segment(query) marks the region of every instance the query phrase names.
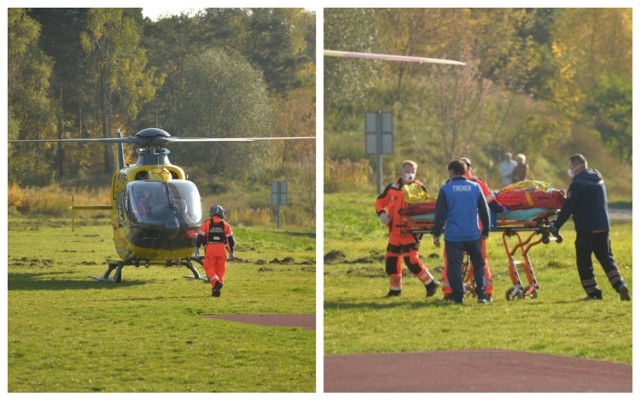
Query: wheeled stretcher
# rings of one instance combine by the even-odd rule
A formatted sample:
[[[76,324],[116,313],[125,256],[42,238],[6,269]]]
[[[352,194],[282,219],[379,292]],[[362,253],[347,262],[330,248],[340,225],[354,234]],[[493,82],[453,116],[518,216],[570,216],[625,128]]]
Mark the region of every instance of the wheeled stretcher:
[[[536,298],[539,287],[529,255],[530,250],[539,243],[547,244],[553,241],[562,242],[562,236],[552,233],[549,227],[558,213],[558,209],[536,208],[530,208],[511,211],[505,214],[498,214],[492,213],[491,218],[492,222],[491,231],[502,232],[502,240],[508,262],[509,273],[513,286],[506,291],[506,300],[518,299],[522,299],[527,297]],[[411,233],[419,242],[425,233],[430,233],[433,226],[435,203],[413,204],[406,208],[399,211],[400,220],[395,223],[402,233]],[[463,276],[465,288],[465,292],[474,293],[473,271],[469,266],[468,256],[463,265]],[[526,285],[521,278],[519,268],[523,271],[526,277]]]
[[[562,243],[562,237],[556,232],[552,232],[549,228],[559,210],[554,209],[534,208],[535,209],[519,210],[513,211],[506,214],[499,214],[496,220],[492,230],[502,232],[502,240],[509,265],[509,273],[513,286],[506,291],[505,296],[507,300],[537,297],[537,291],[539,287],[529,255],[529,251],[535,246],[541,243],[548,244],[552,241]],[[526,276],[527,283],[524,285],[519,273],[519,266]],[[518,255],[521,260],[515,260]]]

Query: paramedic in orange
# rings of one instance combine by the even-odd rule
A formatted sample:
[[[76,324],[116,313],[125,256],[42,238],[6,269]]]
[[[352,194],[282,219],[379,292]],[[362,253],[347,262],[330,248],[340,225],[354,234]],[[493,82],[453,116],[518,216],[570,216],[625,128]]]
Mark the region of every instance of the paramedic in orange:
[[[418,251],[419,243],[416,237],[410,233],[403,233],[397,225],[400,221],[399,210],[406,207],[402,188],[406,185],[416,185],[426,193],[427,189],[423,184],[415,179],[417,168],[417,163],[407,160],[402,162],[400,171],[402,176],[396,181],[388,185],[377,198],[375,205],[376,212],[380,219],[381,223],[389,228],[389,237],[385,260],[385,266],[386,272],[389,277],[390,289],[386,297],[400,296],[402,289],[402,260],[406,264],[409,270],[425,284],[427,298],[433,296],[436,292],[439,284],[420,260]]]
[[[229,251],[229,260],[234,260],[234,248],[235,244],[232,230],[229,224],[223,220],[224,216],[224,209],[219,205],[215,205],[210,208],[210,214],[211,218],[203,223],[198,233],[197,244],[195,251],[195,256],[198,257],[200,248],[203,243],[205,244],[205,253],[203,265],[208,279],[212,286],[212,297],[220,297],[222,288],[224,283],[224,277],[226,270],[227,251]]]
[[[472,168],[470,159],[466,157],[462,157],[460,160],[466,165],[466,171],[464,175],[465,178],[478,184],[491,210],[497,213],[505,213],[508,211],[506,207],[502,206],[498,201],[486,182],[482,179],[472,174]],[[493,292],[492,277],[489,266],[485,240],[484,237],[481,241],[481,246],[482,254],[485,264],[484,270],[485,274],[485,293],[489,302],[491,301]],[[447,277],[447,265],[446,248],[444,252],[443,287],[443,291],[445,299],[448,298],[451,293],[451,289]]]

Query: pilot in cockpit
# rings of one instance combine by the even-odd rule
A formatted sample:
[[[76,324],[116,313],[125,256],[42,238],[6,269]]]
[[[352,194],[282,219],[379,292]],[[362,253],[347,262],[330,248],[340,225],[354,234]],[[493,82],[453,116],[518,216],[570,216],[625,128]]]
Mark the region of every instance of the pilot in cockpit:
[[[151,194],[149,189],[145,189],[142,196],[139,201],[139,209],[142,216],[146,215],[150,212],[151,208]]]

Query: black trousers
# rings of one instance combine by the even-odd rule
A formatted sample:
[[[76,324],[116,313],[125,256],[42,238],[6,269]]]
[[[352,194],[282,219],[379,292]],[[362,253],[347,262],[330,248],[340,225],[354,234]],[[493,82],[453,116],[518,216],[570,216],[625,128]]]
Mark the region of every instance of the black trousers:
[[[624,282],[621,276],[613,255],[608,232],[591,232],[577,231],[575,244],[578,273],[583,287],[588,296],[598,298],[602,298],[602,293],[596,281],[593,269],[592,254],[594,255],[603,268],[612,287],[617,291]]]
[[[484,271],[485,263],[481,247],[481,239],[473,241],[453,242],[449,241],[445,241],[445,250],[447,258],[447,278],[452,291],[449,298],[459,303],[463,302],[464,295],[464,291],[462,271],[462,265],[465,250],[468,254],[473,265],[474,277],[476,288],[476,294],[479,299],[486,299]]]

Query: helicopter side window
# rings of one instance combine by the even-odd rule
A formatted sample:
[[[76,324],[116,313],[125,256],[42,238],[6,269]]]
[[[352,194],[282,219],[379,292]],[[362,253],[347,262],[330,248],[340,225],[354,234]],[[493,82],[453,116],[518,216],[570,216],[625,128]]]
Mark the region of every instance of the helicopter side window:
[[[116,204],[117,210],[118,220],[119,224],[123,224],[125,219],[125,215],[128,211],[128,196],[127,196],[121,192],[119,192],[117,196]]]

